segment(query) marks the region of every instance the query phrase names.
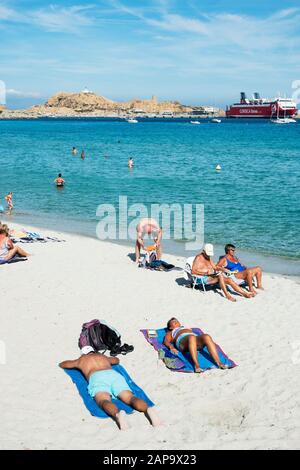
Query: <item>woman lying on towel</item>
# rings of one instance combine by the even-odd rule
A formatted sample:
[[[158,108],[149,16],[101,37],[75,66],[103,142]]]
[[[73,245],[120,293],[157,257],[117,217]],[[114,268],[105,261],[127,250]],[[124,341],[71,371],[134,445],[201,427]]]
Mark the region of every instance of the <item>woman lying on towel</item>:
[[[5,225],[0,225],[0,264],[4,264],[12,259],[17,255],[21,257],[27,257],[28,255],[24,250],[19,247],[14,245],[11,240],[10,241],[8,227]]]
[[[179,351],[183,353],[188,352],[190,353],[196,373],[200,373],[204,371],[200,367],[198,360],[198,350],[202,349],[206,346],[210,355],[219,368],[224,369],[229,368],[220,362],[216,346],[211,337],[207,334],[198,335],[189,328],[185,328],[177,319],[173,317],[168,321],[167,326],[168,331],[164,338],[164,345],[173,353],[177,355]]]

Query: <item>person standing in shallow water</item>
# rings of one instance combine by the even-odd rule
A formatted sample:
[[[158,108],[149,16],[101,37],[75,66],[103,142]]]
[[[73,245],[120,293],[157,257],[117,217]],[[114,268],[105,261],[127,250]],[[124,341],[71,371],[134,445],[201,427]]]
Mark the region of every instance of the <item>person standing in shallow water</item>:
[[[55,183],[57,187],[63,187],[65,183],[65,181],[62,177],[62,175],[63,174],[59,173],[57,178],[54,180],[54,184]]]
[[[7,201],[8,210],[8,213],[11,214],[13,207],[12,199],[13,195],[13,194],[14,193],[10,192],[5,196],[5,200]]]
[[[134,162],[132,157],[130,157],[128,161],[128,168],[131,169],[134,167]]]
[[[85,154],[84,150],[82,150],[81,155],[81,159],[84,160],[85,158]]]

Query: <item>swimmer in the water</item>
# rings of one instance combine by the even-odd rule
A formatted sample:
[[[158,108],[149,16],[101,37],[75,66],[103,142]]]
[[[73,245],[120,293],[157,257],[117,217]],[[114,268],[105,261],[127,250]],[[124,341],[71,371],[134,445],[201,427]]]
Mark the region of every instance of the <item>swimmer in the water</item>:
[[[62,177],[62,175],[63,174],[59,173],[57,178],[54,180],[54,184],[55,183],[57,187],[63,187],[65,183],[65,181]]]
[[[72,151],[72,155],[77,155],[77,151],[76,147],[73,147]]]
[[[81,155],[81,159],[84,160],[85,159],[85,155],[84,150],[82,150]]]
[[[128,161],[128,166],[130,169],[134,167],[134,162],[132,157],[130,157]]]
[[[136,228],[137,233],[137,237],[135,249],[136,257],[136,262],[138,265],[140,256],[141,249],[145,249],[144,239],[144,235],[152,235],[155,241],[156,249],[157,259],[161,259],[161,248],[162,230],[155,219],[151,218],[143,218],[139,223]]]

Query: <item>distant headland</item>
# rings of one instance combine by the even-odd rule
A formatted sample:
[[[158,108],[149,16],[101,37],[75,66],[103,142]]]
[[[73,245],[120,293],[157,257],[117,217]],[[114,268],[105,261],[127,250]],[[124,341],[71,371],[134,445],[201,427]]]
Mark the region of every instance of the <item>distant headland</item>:
[[[46,117],[53,118],[62,117],[111,117],[120,118],[143,117],[178,117],[201,116],[224,116],[224,110],[210,106],[189,106],[182,104],[177,101],[165,101],[159,102],[155,96],[150,99],[143,100],[135,99],[125,102],[116,102],[85,89],[82,92],[76,93],[59,92],[50,98],[43,104],[33,106],[27,109],[19,110],[11,110],[4,107],[0,107],[0,119],[35,119]]]

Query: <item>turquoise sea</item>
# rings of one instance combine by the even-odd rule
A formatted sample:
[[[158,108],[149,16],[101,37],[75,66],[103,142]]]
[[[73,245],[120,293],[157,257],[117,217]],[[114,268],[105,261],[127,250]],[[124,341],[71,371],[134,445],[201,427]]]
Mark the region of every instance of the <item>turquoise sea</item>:
[[[0,121],[0,205],[6,206],[3,196],[13,190],[15,210],[10,220],[94,235],[97,222],[96,207],[102,203],[118,204],[119,195],[127,195],[129,203],[202,203],[205,207],[205,240],[219,245],[231,242],[244,250],[288,259],[300,259],[300,123],[287,125],[275,125],[267,121],[235,121],[223,120],[221,124],[213,124],[203,120],[200,125],[192,125],[187,121],[161,120],[145,120],[135,125],[116,120],[73,120]],[[52,182],[60,171],[68,184],[59,191]],[[134,156],[135,167],[132,172],[126,167],[129,156]],[[78,148],[78,156],[72,156],[71,150],[74,145]],[[79,152],[85,150],[86,160],[81,161]],[[223,170],[216,173],[215,168],[218,163]]]

